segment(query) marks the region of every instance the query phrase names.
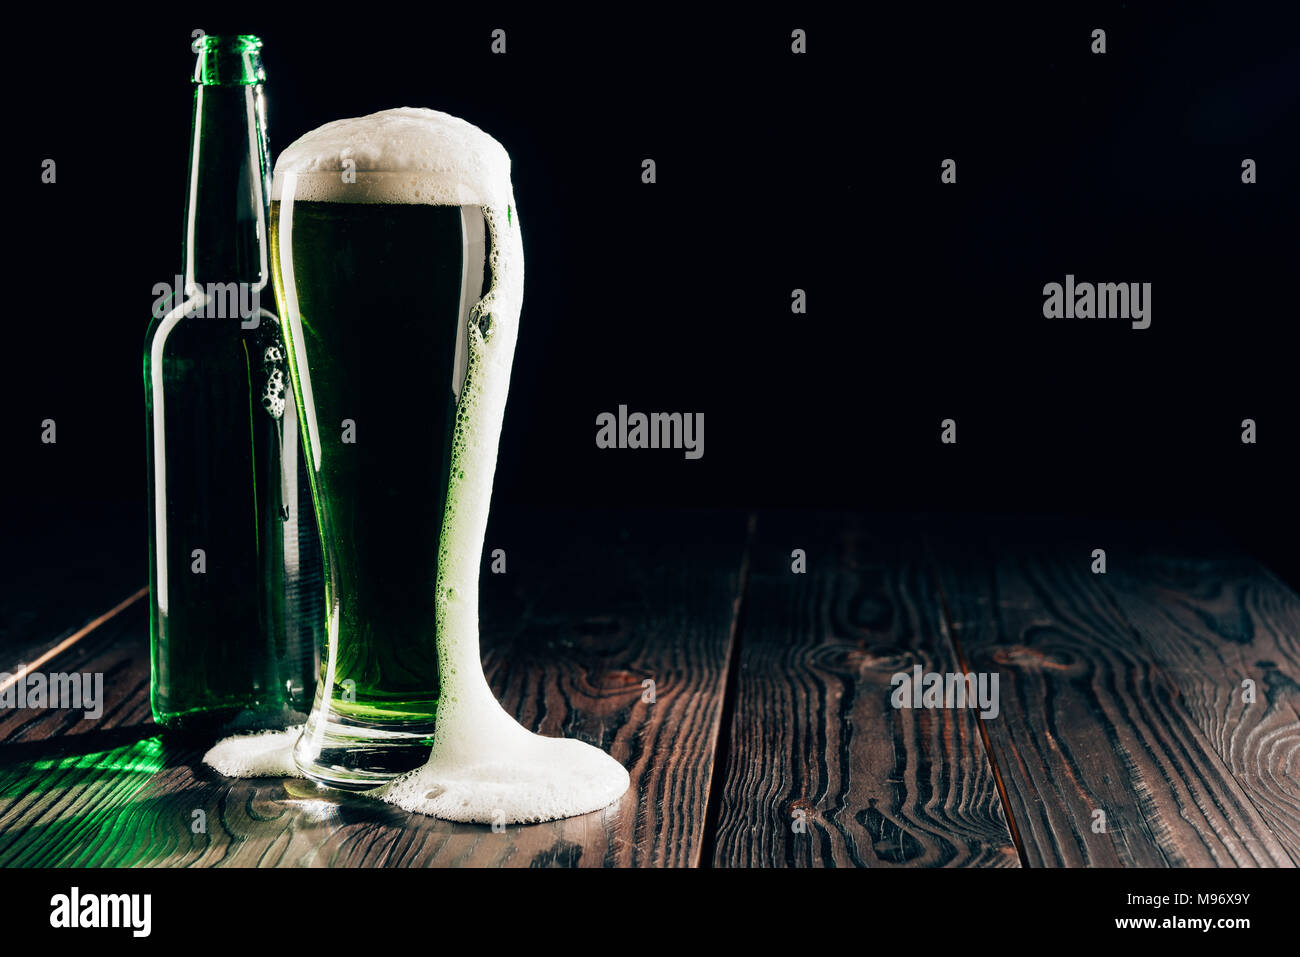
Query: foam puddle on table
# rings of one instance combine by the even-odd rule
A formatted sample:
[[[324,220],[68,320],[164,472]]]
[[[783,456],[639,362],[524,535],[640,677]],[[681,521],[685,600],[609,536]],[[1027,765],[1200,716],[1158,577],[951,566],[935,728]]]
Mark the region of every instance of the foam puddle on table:
[[[455,708],[448,720],[455,726],[435,736],[435,744],[428,763],[380,787],[357,793],[393,804],[405,810],[454,821],[478,823],[531,823],[573,816],[604,808],[617,800],[630,786],[628,771],[604,751],[574,739],[544,737],[527,731],[510,717],[489,694],[488,701],[495,714],[480,706],[474,721],[456,721],[454,716],[472,709]],[[228,777],[303,777],[292,756],[302,726],[285,730],[232,736],[220,741],[204,755],[204,762]]]

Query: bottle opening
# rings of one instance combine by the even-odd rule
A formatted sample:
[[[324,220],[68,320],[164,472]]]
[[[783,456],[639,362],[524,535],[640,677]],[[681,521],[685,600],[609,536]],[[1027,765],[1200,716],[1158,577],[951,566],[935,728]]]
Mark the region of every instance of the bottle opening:
[[[195,40],[193,46],[197,54],[194,82],[201,85],[224,86],[257,85],[265,81],[265,73],[261,59],[262,40],[254,35],[203,35]]]

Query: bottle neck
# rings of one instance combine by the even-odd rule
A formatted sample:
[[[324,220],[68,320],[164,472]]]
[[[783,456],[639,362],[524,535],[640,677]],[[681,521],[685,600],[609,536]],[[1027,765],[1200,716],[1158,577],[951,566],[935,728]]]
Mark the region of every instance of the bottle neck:
[[[269,193],[268,150],[259,48],[261,42],[249,37],[207,37],[198,51],[182,265],[186,286],[236,282],[264,286],[269,278],[266,245]]]

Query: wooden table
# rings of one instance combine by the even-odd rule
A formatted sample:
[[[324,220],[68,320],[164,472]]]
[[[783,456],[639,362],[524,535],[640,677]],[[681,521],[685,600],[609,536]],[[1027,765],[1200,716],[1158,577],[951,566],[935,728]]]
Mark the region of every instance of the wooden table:
[[[632,789],[612,808],[570,820],[505,829],[447,823],[292,780],[225,780],[199,761],[206,744],[163,737],[150,719],[147,602],[138,586],[144,534],[134,515],[51,538],[36,525],[5,554],[0,669],[104,673],[107,704],[99,721],[61,710],[0,711],[0,865],[264,866],[1015,866],[1154,865],[1293,866],[1300,862],[1300,596],[1209,527],[793,513],[536,511],[494,515],[486,549],[506,548],[509,572],[481,578],[485,673],[510,712],[535,732],[578,737],[607,749],[630,769]],[[918,664],[927,672],[998,673],[999,713],[985,718],[969,708],[895,708],[892,678]],[[1106,550],[1106,574],[1092,572],[1096,548]],[[1254,682],[1256,701],[1242,701],[1246,679]],[[807,571],[792,570],[802,549]]]

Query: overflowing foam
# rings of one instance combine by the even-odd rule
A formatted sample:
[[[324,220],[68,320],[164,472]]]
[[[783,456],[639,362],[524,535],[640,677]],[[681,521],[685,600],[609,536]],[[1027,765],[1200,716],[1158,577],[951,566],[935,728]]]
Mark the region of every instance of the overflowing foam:
[[[616,801],[629,787],[629,775],[622,766],[603,751],[575,739],[541,737],[526,730],[501,709],[491,694],[461,692],[461,699],[451,708],[440,707],[436,735],[441,737],[428,764],[378,789],[378,795],[397,807],[455,821],[485,823],[520,823],[550,820],[598,810]]]
[[[225,776],[232,777],[303,777],[293,760],[293,748],[303,726],[299,725],[283,731],[272,731],[231,736],[220,741],[204,755],[203,761]]]
[[[271,200],[280,200],[290,174],[294,177],[291,189],[295,201],[493,206],[503,208],[512,203],[509,155],[497,141],[472,124],[443,112],[419,108],[399,108],[332,122],[303,135],[284,150],[276,161]]]
[[[468,370],[457,405],[450,460],[447,502],[440,534],[435,602],[440,688],[432,752],[428,764],[368,793],[410,811],[466,822],[519,823],[556,819],[603,808],[618,799],[630,785],[627,771],[605,752],[577,740],[542,737],[522,728],[497,702],[483,674],[479,649],[478,578],[523,294],[522,239],[509,176],[509,156],[496,141],[468,123],[437,111],[407,108],[331,123],[300,138],[282,153],[276,165],[273,200],[305,201],[430,203],[482,205],[490,236],[490,287],[470,313]],[[286,768],[280,744],[245,736],[224,740],[204,758],[217,769]],[[356,183],[343,176],[347,158],[356,161]],[[288,316],[292,328],[300,317]]]

